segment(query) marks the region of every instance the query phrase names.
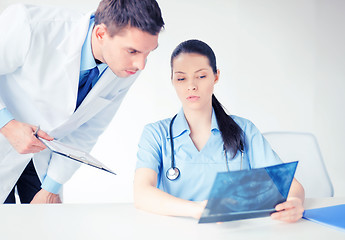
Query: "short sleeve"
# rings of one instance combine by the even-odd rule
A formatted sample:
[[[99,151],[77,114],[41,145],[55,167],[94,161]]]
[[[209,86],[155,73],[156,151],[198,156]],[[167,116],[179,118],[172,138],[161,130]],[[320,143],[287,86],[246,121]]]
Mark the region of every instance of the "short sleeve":
[[[152,169],[159,174],[161,168],[162,162],[162,135],[159,131],[159,129],[152,124],[150,124],[145,126],[138,145],[137,160],[136,169],[141,168],[147,168]]]
[[[283,163],[282,162],[278,155],[273,150],[270,145],[258,129],[253,123],[247,120],[247,122],[244,128],[245,138],[245,152],[250,164],[250,168],[260,168],[275,165]]]

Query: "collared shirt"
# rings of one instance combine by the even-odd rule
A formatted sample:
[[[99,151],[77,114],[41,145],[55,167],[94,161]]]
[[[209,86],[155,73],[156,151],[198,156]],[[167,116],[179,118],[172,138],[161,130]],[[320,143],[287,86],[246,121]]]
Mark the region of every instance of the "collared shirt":
[[[93,87],[104,72],[108,66],[104,63],[98,64],[97,65],[95,59],[92,52],[91,39],[93,29],[94,25],[94,15],[91,15],[90,20],[89,29],[84,43],[82,47],[81,54],[80,75],[81,76],[85,74],[91,69],[97,66],[99,70],[99,74],[98,78],[93,81],[92,85]]]
[[[166,174],[167,170],[171,167],[171,151],[169,130],[170,118],[146,125],[144,129],[139,144],[138,157],[136,168],[150,168],[157,172],[158,176],[157,183],[158,188],[172,195],[183,199],[195,201],[200,201],[208,199],[208,196],[217,173],[227,171],[227,161],[229,166],[230,172],[242,169],[257,168],[280,164],[281,160],[275,153],[259,131],[249,120],[235,116],[231,116],[244,132],[245,138],[244,158],[241,164],[241,155],[239,151],[233,159],[230,153],[227,153],[225,158],[223,142],[214,111],[212,113],[211,134],[205,146],[199,151],[193,143],[190,137],[190,130],[182,109],[181,109],[173,123],[173,137],[174,145],[175,167],[179,167],[180,173],[179,178],[173,181],[167,179]]]

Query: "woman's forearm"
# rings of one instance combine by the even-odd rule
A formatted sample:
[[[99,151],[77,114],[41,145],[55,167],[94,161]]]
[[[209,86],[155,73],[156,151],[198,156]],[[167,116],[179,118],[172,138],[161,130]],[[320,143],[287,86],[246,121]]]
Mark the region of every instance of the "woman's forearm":
[[[139,185],[134,188],[134,202],[136,208],[140,209],[154,213],[163,215],[176,216],[180,216],[193,217],[199,219],[204,208],[206,203],[195,202],[182,199],[173,196],[152,186],[145,186]]]
[[[163,215],[176,216],[182,216],[193,217],[199,219],[204,208],[206,204],[206,201],[202,202],[195,202],[182,199],[171,195],[161,190],[156,187],[157,183],[157,173],[151,169],[143,168],[141,169],[137,169],[135,174],[134,181],[134,203],[136,208],[140,209],[154,213]]]
[[[288,197],[289,198],[295,197],[300,199],[303,205],[305,197],[305,192],[303,186],[294,178],[291,185],[290,190]]]

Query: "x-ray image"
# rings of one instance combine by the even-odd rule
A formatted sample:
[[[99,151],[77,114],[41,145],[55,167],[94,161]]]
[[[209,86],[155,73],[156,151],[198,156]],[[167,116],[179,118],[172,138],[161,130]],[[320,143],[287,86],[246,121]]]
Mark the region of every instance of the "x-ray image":
[[[298,162],[291,162],[263,168],[248,170],[229,172],[224,172],[218,173],[212,188],[207,205],[198,223],[219,222],[267,216],[274,211],[274,207],[278,204],[286,200],[296,169]]]

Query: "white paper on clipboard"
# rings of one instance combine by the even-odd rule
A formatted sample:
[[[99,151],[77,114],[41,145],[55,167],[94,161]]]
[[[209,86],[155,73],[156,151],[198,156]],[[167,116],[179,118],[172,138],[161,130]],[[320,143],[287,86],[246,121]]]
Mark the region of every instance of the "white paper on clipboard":
[[[55,140],[49,141],[39,137],[37,138],[49,149],[54,153],[61,155],[69,159],[83,163],[89,165],[116,175],[112,170],[107,167],[102,163],[88,153],[85,152],[69,146]]]

